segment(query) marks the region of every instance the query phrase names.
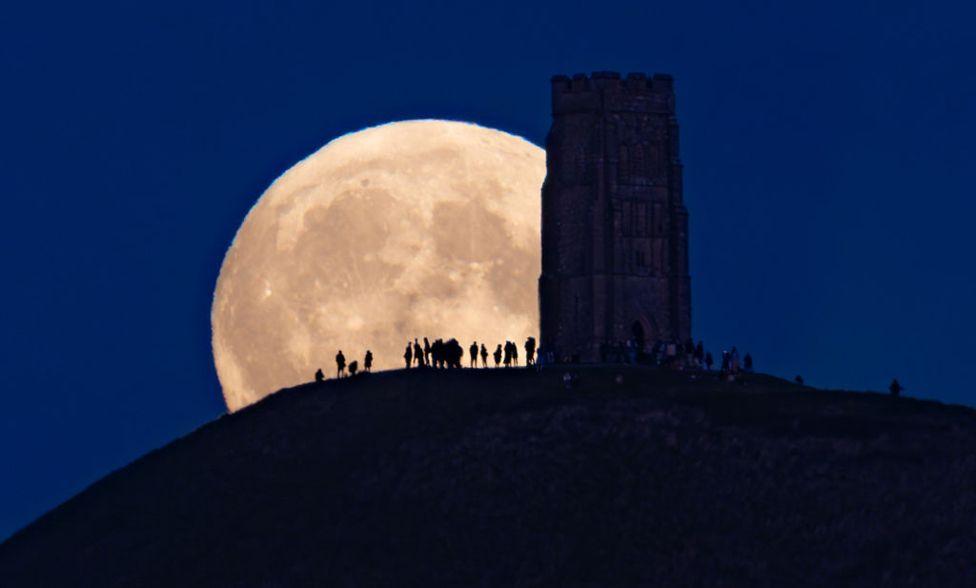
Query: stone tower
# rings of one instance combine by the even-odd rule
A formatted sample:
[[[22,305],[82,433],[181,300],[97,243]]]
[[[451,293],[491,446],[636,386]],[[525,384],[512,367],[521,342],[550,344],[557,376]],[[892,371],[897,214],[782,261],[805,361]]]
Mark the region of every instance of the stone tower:
[[[552,125],[547,138],[547,174],[542,190],[542,273],[539,284],[541,347],[559,360],[570,359],[588,362],[604,360],[607,349],[630,341],[641,342],[646,350],[657,340],[685,340],[691,337],[690,280],[688,269],[688,214],[682,199],[682,177],[672,76],[629,74],[625,80],[615,73],[598,72],[591,75],[555,76],[552,80]]]

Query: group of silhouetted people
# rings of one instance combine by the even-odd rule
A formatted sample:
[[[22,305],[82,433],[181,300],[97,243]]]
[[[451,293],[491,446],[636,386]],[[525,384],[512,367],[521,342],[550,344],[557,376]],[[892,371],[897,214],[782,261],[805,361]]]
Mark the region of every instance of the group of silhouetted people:
[[[461,368],[464,354],[464,349],[454,337],[448,340],[437,339],[432,343],[424,336],[422,346],[418,338],[407,342],[403,355],[404,364],[407,369],[427,367],[440,368]],[[374,357],[371,350],[367,350],[363,359],[362,372],[358,361],[354,360],[348,363],[344,353],[340,349],[335,357],[337,379],[371,371]],[[514,342],[506,341],[504,347],[499,343],[493,354],[495,367],[518,365],[518,347]],[[476,368],[480,357],[482,369],[488,367],[489,352],[485,345],[473,341],[468,350],[470,368]],[[535,364],[537,345],[534,337],[528,337],[524,344],[527,366]],[[320,367],[314,374],[315,382],[322,382],[327,378]]]
[[[723,379],[730,381],[734,381],[743,373],[751,373],[753,370],[753,360],[750,354],[746,353],[740,360],[738,349],[733,346],[730,351],[722,351],[722,357],[721,372]]]
[[[689,338],[683,343],[672,341],[661,341],[655,344],[651,352],[651,360],[654,365],[675,369],[699,369],[712,371],[715,363],[712,353],[705,350],[702,340],[696,344]],[[723,350],[719,370],[720,377],[729,381],[733,381],[743,373],[751,373],[754,369],[752,356],[748,353],[741,357],[737,348],[733,346],[730,350]]]
[[[424,344],[422,348],[417,338],[412,342],[407,342],[403,356],[406,368],[417,367],[452,368],[461,368],[464,351],[461,345],[456,339],[452,338],[447,341],[438,338],[431,344],[428,338],[424,336]]]
[[[340,349],[335,357],[335,361],[337,368],[337,378],[346,377],[348,369],[348,376],[355,376],[359,371],[359,364],[357,360],[354,360],[347,365],[345,356]],[[371,351],[367,349],[363,359],[363,372],[370,372],[373,364],[373,355]],[[318,369],[315,374],[315,382],[321,382],[325,380],[325,376],[321,369]]]
[[[461,369],[465,350],[455,338],[447,340],[437,339],[432,343],[424,336],[422,347],[418,339],[407,343],[403,355],[406,368],[417,367]],[[706,351],[701,340],[696,344],[690,339],[683,344],[671,341],[658,341],[649,354],[650,364],[673,369],[699,369],[712,371],[714,359],[711,353]],[[747,352],[742,358],[734,345],[730,350],[722,352],[719,376],[723,381],[734,382],[743,373],[752,373],[754,368],[752,355]],[[346,357],[340,349],[335,357],[337,379],[371,371],[374,359],[371,350],[367,349],[363,358],[362,373],[358,361],[354,360],[347,365]],[[495,368],[519,366],[519,349],[516,343],[506,340],[504,344],[498,344],[492,355]],[[546,355],[538,348],[534,337],[528,337],[523,345],[526,366],[541,366],[541,360],[553,354]],[[468,348],[469,368],[476,368],[480,357],[481,368],[487,368],[489,352],[485,344],[474,341]],[[637,355],[643,353],[633,341],[628,341],[629,363],[636,363]],[[894,378],[888,388],[890,396],[897,397],[906,389]],[[321,368],[315,371],[315,382],[324,382],[325,376]],[[797,375],[793,381],[802,387],[805,383],[801,375]]]
[[[454,337],[448,340],[438,339],[432,343],[424,336],[422,347],[418,339],[408,342],[404,350],[403,357],[405,367],[461,368],[465,350]],[[511,341],[506,341],[504,345],[498,344],[492,355],[495,367],[502,365],[506,367],[517,366],[519,354],[518,345]],[[473,341],[468,348],[469,367],[476,368],[480,357],[481,368],[488,368],[489,351],[484,343]],[[524,344],[527,366],[535,364],[537,345],[534,337],[528,337]]]

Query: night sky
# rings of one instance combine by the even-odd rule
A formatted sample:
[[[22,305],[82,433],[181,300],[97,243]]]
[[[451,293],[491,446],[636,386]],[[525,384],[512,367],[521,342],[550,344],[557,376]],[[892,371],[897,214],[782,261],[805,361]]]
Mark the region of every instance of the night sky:
[[[4,210],[0,216],[3,259],[0,436],[0,539],[99,478],[224,413],[210,348],[209,306],[222,257],[250,206],[277,175],[337,135],[380,123],[417,117],[465,120],[518,134],[542,146],[549,123],[549,76],[599,70],[665,72],[675,75],[690,230],[694,334],[715,352],[734,344],[753,353],[758,369],[824,387],[880,390],[896,375],[913,395],[976,406],[970,379],[970,343],[976,326],[973,230],[976,138],[976,9],[933,2],[821,2],[802,9],[785,2],[366,2],[346,3],[222,2],[6,4],[0,22],[0,169]]]

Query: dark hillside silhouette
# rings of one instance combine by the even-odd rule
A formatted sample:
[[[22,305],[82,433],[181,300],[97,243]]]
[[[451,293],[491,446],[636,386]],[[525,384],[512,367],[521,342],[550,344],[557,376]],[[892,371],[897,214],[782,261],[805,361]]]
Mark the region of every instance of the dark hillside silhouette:
[[[405,370],[305,385],[282,391],[245,410],[221,418],[110,475],[0,545],[0,584],[8,588],[22,586],[587,585],[976,586],[976,457],[976,414],[970,409],[885,395],[818,391],[758,374],[742,385],[643,368],[542,369]]]

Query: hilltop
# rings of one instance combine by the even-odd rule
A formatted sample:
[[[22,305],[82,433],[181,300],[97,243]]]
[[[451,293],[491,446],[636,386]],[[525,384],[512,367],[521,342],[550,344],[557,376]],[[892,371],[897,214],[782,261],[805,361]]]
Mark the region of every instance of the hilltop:
[[[571,391],[563,388],[560,370],[393,371],[283,390],[250,407],[220,418],[103,479],[0,544],[0,586],[570,585],[976,585],[976,413],[968,408],[867,393],[819,391],[758,374],[743,386],[645,368],[590,367],[579,369],[579,382]]]

